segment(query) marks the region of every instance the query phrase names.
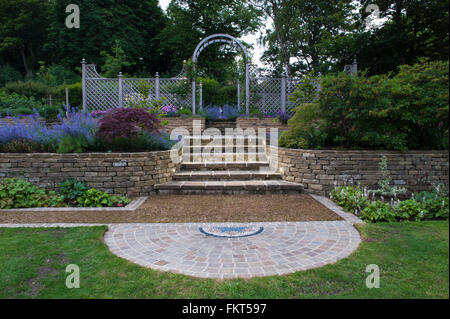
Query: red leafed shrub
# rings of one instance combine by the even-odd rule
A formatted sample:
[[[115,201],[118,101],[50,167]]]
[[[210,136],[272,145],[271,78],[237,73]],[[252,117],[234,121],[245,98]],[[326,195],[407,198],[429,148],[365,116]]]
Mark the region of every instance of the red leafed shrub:
[[[160,126],[159,120],[157,119],[156,115],[150,113],[142,109],[128,108],[120,108],[112,110],[99,120],[99,128],[97,132],[97,137],[110,141],[118,137],[129,138],[136,136],[145,131],[155,133],[157,133]]]

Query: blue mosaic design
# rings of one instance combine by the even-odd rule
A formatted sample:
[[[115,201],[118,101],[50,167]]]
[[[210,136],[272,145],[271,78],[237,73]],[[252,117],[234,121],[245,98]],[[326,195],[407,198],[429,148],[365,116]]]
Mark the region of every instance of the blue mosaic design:
[[[260,233],[264,230],[264,227],[250,226],[235,227],[225,226],[206,226],[204,227],[199,227],[199,231],[204,234],[208,236],[223,238],[234,238],[247,237],[256,235]]]

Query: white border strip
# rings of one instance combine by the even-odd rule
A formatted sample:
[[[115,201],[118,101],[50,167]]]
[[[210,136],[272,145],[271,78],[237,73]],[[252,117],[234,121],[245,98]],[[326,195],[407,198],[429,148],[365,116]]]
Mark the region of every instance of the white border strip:
[[[353,214],[346,212],[340,207],[336,205],[333,201],[326,197],[311,194],[307,194],[312,197],[317,201],[335,213],[340,216],[346,221],[352,224],[363,224],[366,223]]]
[[[4,209],[0,209],[0,213],[3,212],[28,212],[32,211],[37,212],[65,211],[73,211],[77,212],[90,211],[134,211],[143,204],[148,197],[138,197],[132,201],[124,207],[59,207],[61,208],[55,207],[51,207],[29,208],[24,208]]]

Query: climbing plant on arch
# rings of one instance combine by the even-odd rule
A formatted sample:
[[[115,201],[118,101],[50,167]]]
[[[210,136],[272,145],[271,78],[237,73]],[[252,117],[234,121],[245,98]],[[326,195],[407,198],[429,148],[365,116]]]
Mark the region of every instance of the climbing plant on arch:
[[[227,44],[232,46],[236,45],[239,46],[244,54],[245,60],[245,100],[246,114],[249,114],[250,93],[249,90],[249,65],[250,63],[247,51],[244,45],[236,38],[230,35],[226,34],[214,34],[205,38],[199,42],[194,51],[192,59],[194,71],[196,64],[201,53],[205,48],[212,44],[217,43],[222,43]],[[192,111],[194,115],[196,112],[196,81],[195,75],[191,82],[192,88]]]

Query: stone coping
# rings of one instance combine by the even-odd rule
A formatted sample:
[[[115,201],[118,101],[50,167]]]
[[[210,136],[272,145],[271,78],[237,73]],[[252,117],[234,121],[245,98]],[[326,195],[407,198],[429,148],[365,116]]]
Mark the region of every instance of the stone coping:
[[[348,212],[345,212],[340,206],[336,205],[333,201],[326,197],[312,194],[308,194],[312,197],[317,201],[335,213],[341,217],[346,221],[352,224],[352,225],[357,224],[364,224],[366,223],[353,214]]]
[[[0,209],[0,213],[3,212],[27,212],[32,211],[36,212],[49,211],[73,211],[77,212],[90,211],[134,211],[142,205],[148,197],[144,197],[138,197],[133,200],[127,205],[124,207],[51,207],[29,208],[24,208],[4,209]]]

